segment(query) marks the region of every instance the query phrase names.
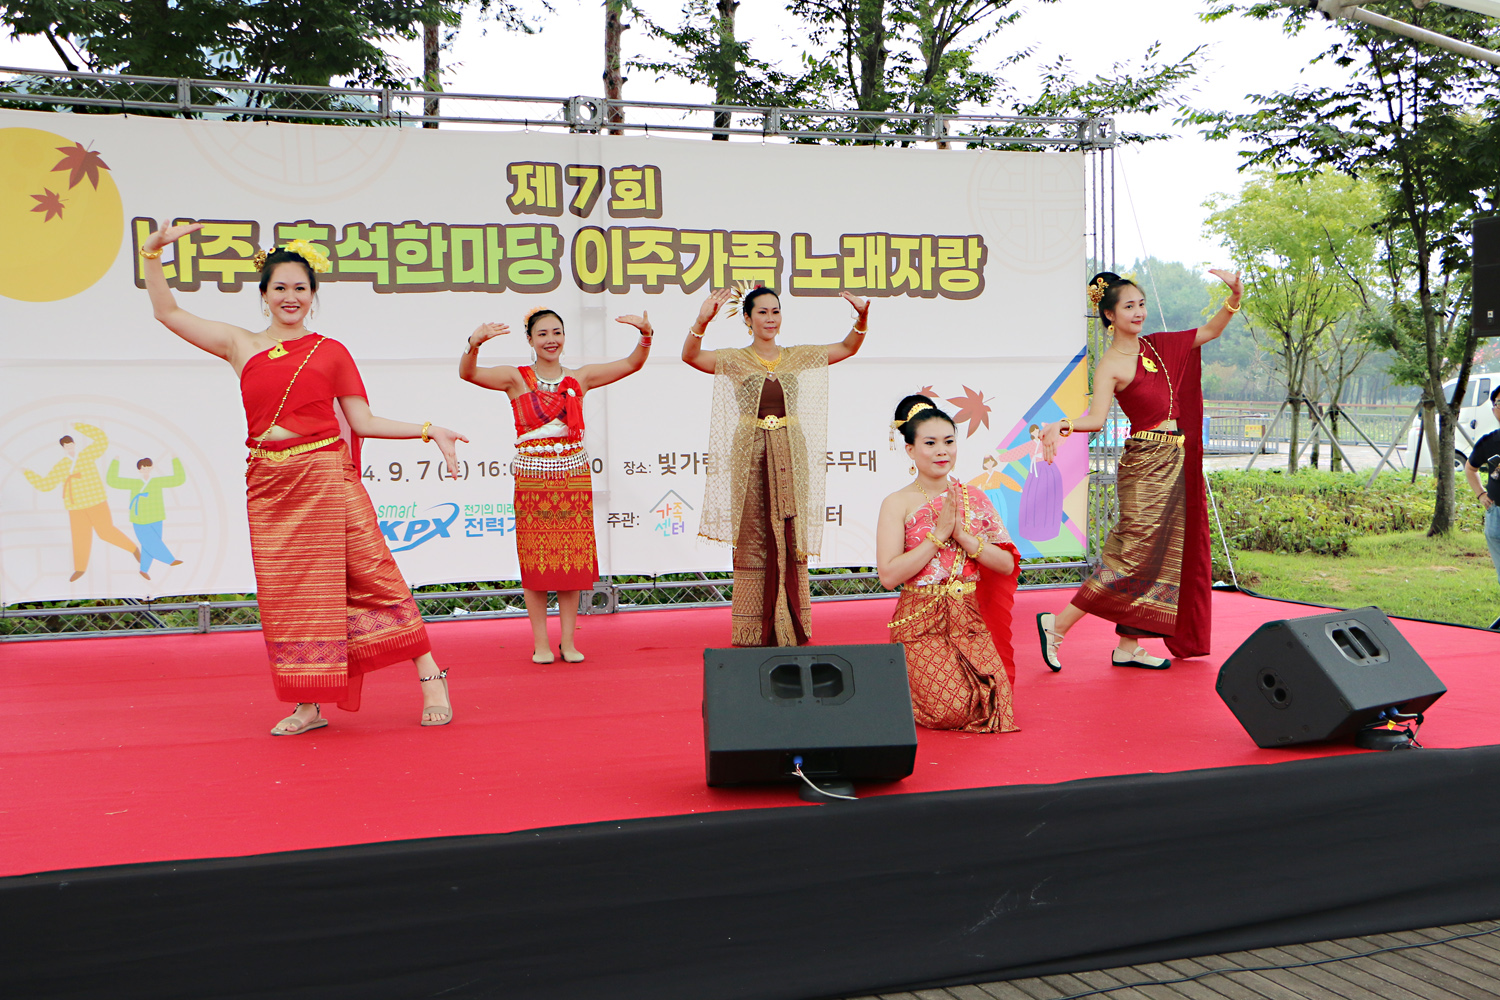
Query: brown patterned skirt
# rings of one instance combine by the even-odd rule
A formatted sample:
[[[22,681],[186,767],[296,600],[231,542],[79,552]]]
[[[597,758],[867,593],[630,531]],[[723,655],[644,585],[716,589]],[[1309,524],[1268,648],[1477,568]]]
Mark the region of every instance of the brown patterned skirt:
[[[904,645],[915,722],[927,728],[982,733],[1016,731],[1012,686],[972,591],[962,595],[949,593],[941,585],[930,587],[903,586],[890,627],[891,640]]]
[[[591,590],[598,577],[597,551],[594,530],[591,476],[588,465],[558,478],[547,478],[516,472],[515,480],[516,537],[522,584],[525,589],[541,591]]]
[[[334,702],[349,712],[359,708],[363,674],[389,664],[411,659],[431,651],[424,623],[379,528],[375,512],[343,442],[333,447],[295,455],[281,462],[255,458],[247,468],[247,507],[261,621],[277,699],[288,702]]]
[[[1118,518],[1103,547],[1099,566],[1070,602],[1085,612],[1116,622],[1121,634],[1170,635],[1175,631],[1183,557],[1186,506],[1183,436],[1147,431],[1135,434],[1127,440],[1117,471]]]
[[[796,551],[796,508],[791,443],[788,429],[784,426],[774,429],[756,429],[749,435],[747,445],[752,451],[739,532],[733,555],[732,644],[736,646],[802,646],[810,642],[810,589],[806,554]]]

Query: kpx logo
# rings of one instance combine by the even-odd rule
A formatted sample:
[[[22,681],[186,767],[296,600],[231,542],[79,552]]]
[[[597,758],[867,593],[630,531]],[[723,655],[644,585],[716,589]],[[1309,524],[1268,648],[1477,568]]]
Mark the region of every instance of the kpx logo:
[[[379,526],[393,553],[410,550],[437,537],[451,537],[448,530],[458,519],[460,509],[458,504],[450,502],[436,505],[428,509],[431,513],[446,508],[452,508],[446,519],[439,513],[428,519],[394,520],[379,520]]]

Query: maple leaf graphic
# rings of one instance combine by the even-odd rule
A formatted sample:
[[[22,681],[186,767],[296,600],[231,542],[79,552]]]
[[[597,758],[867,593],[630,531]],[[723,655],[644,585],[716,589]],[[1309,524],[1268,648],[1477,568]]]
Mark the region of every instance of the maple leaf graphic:
[[[58,151],[64,154],[62,160],[54,167],[52,171],[70,170],[69,188],[76,186],[86,175],[97,191],[100,169],[110,169],[102,160],[99,153],[87,149],[79,142],[71,146],[56,147]]]
[[[44,189],[44,195],[29,195],[39,203],[30,211],[37,212],[45,212],[44,223],[55,217],[62,218],[64,206],[60,196],[49,189]]]
[[[963,386],[965,396],[949,398],[948,402],[958,407],[955,417],[956,422],[968,422],[969,428],[966,436],[972,436],[979,428],[981,424],[988,430],[989,426],[988,416],[992,409],[986,405],[983,395],[967,386]]]
[[[931,399],[935,399],[939,398],[937,393],[930,384],[921,388],[917,394],[925,396]]]

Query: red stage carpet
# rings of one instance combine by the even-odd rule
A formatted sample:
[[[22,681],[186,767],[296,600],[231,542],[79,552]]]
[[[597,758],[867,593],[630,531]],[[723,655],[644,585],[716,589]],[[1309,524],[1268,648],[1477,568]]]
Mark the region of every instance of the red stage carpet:
[[[705,787],[700,709],[702,648],[726,644],[729,612],[723,609],[631,613],[580,619],[581,665],[533,666],[525,620],[445,623],[432,627],[435,654],[450,671],[456,718],[447,728],[418,728],[419,700],[412,667],[386,668],[367,680],[363,711],[350,715],[326,705],[331,726],[304,736],[272,739],[266,732],[286,711],[272,699],[260,633],[58,641],[0,645],[7,695],[0,709],[0,875],[136,862],[230,856],[401,839],[498,832],[714,810],[797,804],[792,788],[712,789]],[[1212,690],[1218,665],[1263,621],[1314,613],[1316,609],[1216,592],[1213,655],[1163,672],[1112,669],[1106,660],[1114,637],[1107,624],[1089,618],[1069,636],[1063,673],[1049,673],[1037,654],[1031,617],[1065,604],[1066,590],[1018,595],[1018,734],[974,735],[919,730],[917,770],[904,782],[863,788],[861,794],[894,794],[1275,762],[1352,751],[1343,747],[1274,751],[1256,749]],[[1500,634],[1399,620],[1397,625],[1449,688],[1420,734],[1424,745],[1449,748],[1493,744],[1500,707]],[[821,644],[884,642],[890,600],[816,604],[814,639]]]

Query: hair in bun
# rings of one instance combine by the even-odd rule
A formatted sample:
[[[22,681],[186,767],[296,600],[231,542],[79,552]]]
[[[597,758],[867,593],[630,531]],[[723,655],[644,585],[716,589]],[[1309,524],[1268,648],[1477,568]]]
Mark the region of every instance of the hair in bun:
[[[919,394],[914,394],[903,398],[897,406],[895,412],[895,418],[890,425],[893,432],[899,430],[907,444],[914,444],[918,426],[931,419],[941,419],[954,427],[953,419],[946,413],[935,405],[929,397]]]
[[[1107,328],[1110,324],[1109,319],[1104,315],[1106,310],[1113,311],[1123,290],[1128,287],[1138,287],[1133,279],[1124,277],[1112,272],[1105,271],[1097,274],[1090,280],[1088,287],[1088,295],[1097,312],[1100,323]]]

